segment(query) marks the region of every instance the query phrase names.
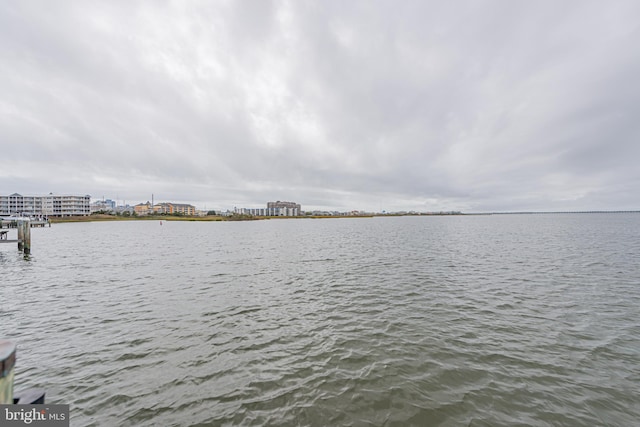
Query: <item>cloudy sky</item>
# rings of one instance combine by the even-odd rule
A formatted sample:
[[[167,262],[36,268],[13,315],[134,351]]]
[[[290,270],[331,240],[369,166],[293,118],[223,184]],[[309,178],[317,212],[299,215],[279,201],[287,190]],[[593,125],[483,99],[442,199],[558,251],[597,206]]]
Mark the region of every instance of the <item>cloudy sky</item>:
[[[185,202],[204,208],[262,207],[269,200],[294,200],[307,209],[514,211],[539,210],[640,209],[640,1],[627,1],[354,1],[57,1],[7,0],[0,2],[0,194],[89,194],[134,204],[149,200]]]

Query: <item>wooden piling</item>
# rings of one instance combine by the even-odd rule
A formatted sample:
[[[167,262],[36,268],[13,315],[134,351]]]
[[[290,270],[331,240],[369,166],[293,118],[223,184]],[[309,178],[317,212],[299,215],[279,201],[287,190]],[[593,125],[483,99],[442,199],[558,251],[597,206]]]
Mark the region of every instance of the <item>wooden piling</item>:
[[[21,404],[45,404],[45,391],[42,389],[29,389],[22,391],[14,392],[15,362],[16,364],[16,346],[13,342],[5,340],[0,340],[0,405]]]
[[[9,341],[0,340],[0,404],[13,404],[13,396],[14,368],[16,357],[16,345]]]
[[[23,221],[24,232],[22,233],[24,234],[23,251],[24,255],[29,255],[30,253],[31,241],[31,234],[30,232],[31,228],[30,224],[30,220],[26,219],[28,220]]]
[[[17,220],[16,228],[17,228],[18,247],[18,251],[22,252],[24,247],[24,235],[23,220]]]
[[[31,224],[29,218],[20,218],[16,220],[16,226],[18,238],[18,250],[22,252],[26,255],[30,255],[31,239],[31,232],[30,234]]]

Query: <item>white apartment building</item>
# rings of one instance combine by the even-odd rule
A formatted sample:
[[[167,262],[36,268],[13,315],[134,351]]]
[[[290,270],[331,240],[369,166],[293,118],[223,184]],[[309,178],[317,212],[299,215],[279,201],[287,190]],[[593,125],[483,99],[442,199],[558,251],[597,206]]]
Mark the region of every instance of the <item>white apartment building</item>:
[[[60,195],[51,194],[44,196],[24,196],[16,193],[6,196],[0,195],[0,216],[42,216],[53,217],[76,216],[86,216],[90,215],[90,196]]]
[[[293,202],[279,201],[274,202],[267,202],[267,210],[269,211],[269,215],[274,216],[297,216],[301,215],[301,205],[297,203]]]
[[[284,216],[288,217],[295,216],[299,216],[302,214],[300,205],[293,202],[282,202],[279,201],[275,202],[268,202],[267,208],[234,208],[235,213],[257,216]]]

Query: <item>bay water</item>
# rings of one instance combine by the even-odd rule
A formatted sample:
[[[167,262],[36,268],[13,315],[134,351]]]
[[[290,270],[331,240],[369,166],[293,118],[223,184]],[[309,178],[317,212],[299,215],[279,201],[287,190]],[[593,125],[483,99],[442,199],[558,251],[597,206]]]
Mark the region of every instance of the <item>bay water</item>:
[[[209,425],[374,426],[535,426],[638,425],[640,418],[640,214],[577,214],[386,217],[342,219],[287,219],[241,222],[138,221],[55,224],[50,228],[32,230],[32,256],[25,260],[13,245],[0,245],[0,338],[18,343],[15,390],[44,387],[48,403],[69,403],[72,426],[205,426]]]

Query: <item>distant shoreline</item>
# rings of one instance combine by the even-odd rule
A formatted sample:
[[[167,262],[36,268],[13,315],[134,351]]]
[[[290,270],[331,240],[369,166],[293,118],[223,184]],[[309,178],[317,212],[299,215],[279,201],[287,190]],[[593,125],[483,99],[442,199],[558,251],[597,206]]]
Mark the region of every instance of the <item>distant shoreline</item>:
[[[190,221],[205,222],[228,221],[248,221],[278,219],[323,219],[356,218],[391,217],[414,216],[426,217],[439,216],[476,216],[499,215],[537,215],[560,214],[609,214],[640,213],[640,210],[621,210],[617,211],[554,211],[532,212],[523,211],[521,212],[483,212],[461,213],[420,213],[376,214],[350,215],[307,215],[291,217],[273,216],[274,217],[248,216],[229,217],[214,215],[204,216],[200,217],[196,216],[172,216],[168,215],[136,216],[119,216],[102,214],[86,216],[74,216],[59,218],[50,218],[51,223],[93,222],[112,221]]]
[[[319,219],[342,218],[371,218],[375,215],[345,215],[323,216],[274,216],[270,217],[254,216],[241,216],[237,217],[213,216],[161,216],[156,215],[150,216],[120,216],[100,214],[99,215],[81,216],[74,216],[59,218],[50,218],[51,223],[95,222],[116,221],[181,221],[204,222],[231,221],[245,221],[291,219]]]
[[[610,214],[633,213],[640,213],[640,210],[596,210],[592,211],[542,211],[538,212],[534,211],[501,212],[475,213],[467,213],[464,215],[522,215],[555,214]]]
[[[99,214],[100,215],[78,216],[60,217],[50,218],[51,223],[93,222],[118,221],[150,221],[152,220],[161,221],[224,221],[224,218],[217,216],[194,217],[188,216],[178,217],[180,216],[117,216],[113,215]]]

